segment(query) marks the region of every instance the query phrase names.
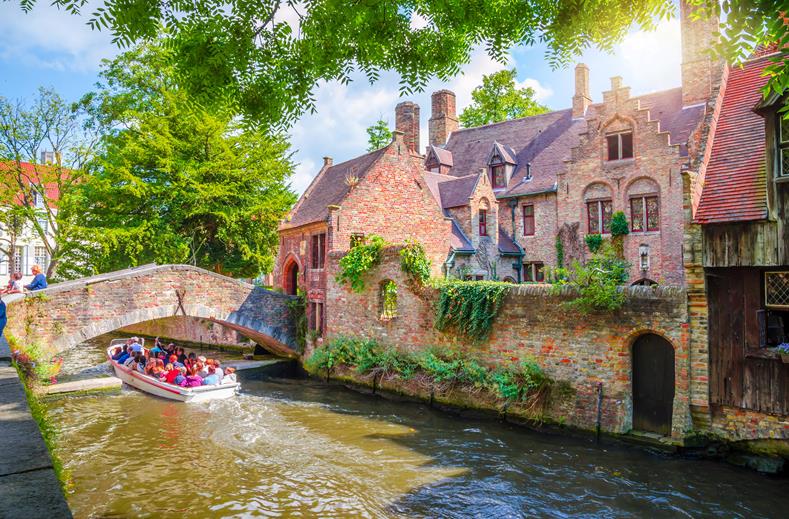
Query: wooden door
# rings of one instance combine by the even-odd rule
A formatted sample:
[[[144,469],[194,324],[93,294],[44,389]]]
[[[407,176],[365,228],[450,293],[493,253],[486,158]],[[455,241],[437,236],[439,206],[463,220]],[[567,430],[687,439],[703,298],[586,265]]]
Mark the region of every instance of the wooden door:
[[[652,432],[667,436],[671,434],[671,427],[675,384],[674,361],[674,350],[670,343],[660,336],[652,334],[647,334],[638,338],[632,347],[633,429],[643,431]]]

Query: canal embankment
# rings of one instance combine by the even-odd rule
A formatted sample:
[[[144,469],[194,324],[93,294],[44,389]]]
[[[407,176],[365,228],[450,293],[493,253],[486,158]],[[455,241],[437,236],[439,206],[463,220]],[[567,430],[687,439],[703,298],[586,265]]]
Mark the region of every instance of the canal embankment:
[[[0,337],[0,453],[0,516],[6,519],[21,518],[29,519],[38,518],[56,519],[73,517],[66,501],[47,446],[31,410],[24,386],[17,371],[12,365],[10,348],[5,338]]]

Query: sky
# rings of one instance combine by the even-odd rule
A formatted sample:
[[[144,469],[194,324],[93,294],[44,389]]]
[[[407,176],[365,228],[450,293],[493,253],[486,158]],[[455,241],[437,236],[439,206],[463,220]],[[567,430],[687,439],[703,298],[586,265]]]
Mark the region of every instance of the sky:
[[[458,113],[470,102],[472,90],[481,83],[482,76],[502,69],[516,67],[519,84],[534,88],[538,100],[552,109],[570,108],[574,89],[573,66],[554,71],[545,60],[544,46],[511,48],[506,66],[494,61],[481,50],[475,51],[460,75],[446,83],[435,80],[419,95],[399,97],[397,74],[385,72],[376,83],[371,84],[360,74],[348,85],[332,82],[320,84],[316,92],[317,113],[304,115],[289,131],[296,167],[291,181],[293,190],[302,193],[320,168],[323,156],[331,156],[337,164],[364,153],[367,146],[366,128],[381,117],[394,127],[394,106],[404,100],[416,101],[421,109],[421,150],[426,145],[431,93],[444,87],[456,92]],[[86,24],[87,18],[68,14],[40,0],[31,13],[23,14],[16,1],[0,2],[0,96],[10,99],[31,99],[40,86],[52,88],[67,100],[75,100],[92,89],[97,80],[102,60],[111,58],[118,53],[108,33],[91,30]],[[590,49],[576,60],[589,66],[592,99],[596,102],[602,100],[602,92],[609,89],[611,76],[621,76],[634,95],[680,86],[680,35],[678,18],[660,24],[654,32],[632,31],[611,54]],[[93,0],[82,12],[90,14]],[[416,18],[411,22],[417,26],[421,21]]]

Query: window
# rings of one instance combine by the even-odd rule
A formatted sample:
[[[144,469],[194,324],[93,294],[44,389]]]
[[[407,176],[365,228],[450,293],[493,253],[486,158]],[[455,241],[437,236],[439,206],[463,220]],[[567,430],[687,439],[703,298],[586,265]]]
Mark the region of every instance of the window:
[[[14,259],[14,272],[25,272],[26,270],[23,263],[24,257],[24,251],[23,247],[18,246],[15,250]]]
[[[599,200],[587,202],[588,224],[588,234],[602,234],[609,233],[612,213],[612,200]]]
[[[475,275],[467,274],[468,275],[464,275],[463,280],[466,281],[483,281],[484,279],[484,275],[478,275],[480,274]]]
[[[309,302],[309,329],[318,333],[318,335],[322,336],[324,332],[324,304],[321,302]]]
[[[39,225],[41,228],[44,234],[48,234],[48,220],[45,218],[38,218],[37,220]]]
[[[487,225],[487,209],[479,209],[479,236],[488,236]]]
[[[311,236],[311,265],[312,269],[323,269],[325,260],[325,246],[326,234],[324,233]]]
[[[535,228],[534,205],[524,205],[522,209],[523,213],[523,236],[533,236],[535,233]]]
[[[34,249],[34,263],[40,266],[45,273],[48,268],[49,257],[45,247],[41,246],[36,246]]]
[[[42,196],[35,190],[36,189],[32,190],[31,195],[32,203],[35,208],[44,208],[44,201]]]
[[[765,307],[771,308],[789,309],[789,271],[780,271],[776,272],[767,272],[764,274],[765,278]]]
[[[633,136],[632,132],[609,135],[606,137],[608,150],[607,156],[609,161],[619,160],[633,158]]]
[[[525,282],[543,282],[545,278],[544,277],[544,263],[540,262],[528,262],[524,264],[523,274]]]
[[[655,231],[659,230],[659,205],[657,196],[638,196],[630,199],[631,211],[631,230],[634,232]]]
[[[783,117],[784,113],[778,113],[777,116],[779,118],[777,126],[778,130],[778,146],[779,160],[780,164],[778,170],[778,177],[789,178],[789,121]]]
[[[385,320],[391,319],[397,316],[397,286],[395,282],[391,280],[385,280],[380,283],[379,290],[379,297],[380,319]]]
[[[365,240],[365,235],[361,233],[352,233],[350,239],[350,247],[351,249],[359,245],[360,245],[364,244]]]
[[[494,189],[499,189],[506,188],[506,180],[505,167],[502,163],[491,167],[491,184]]]

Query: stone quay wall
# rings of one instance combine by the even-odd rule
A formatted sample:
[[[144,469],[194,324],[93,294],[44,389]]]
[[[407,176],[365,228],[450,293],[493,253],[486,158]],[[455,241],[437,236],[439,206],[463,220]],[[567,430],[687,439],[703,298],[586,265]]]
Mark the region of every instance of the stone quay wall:
[[[634,287],[627,289],[627,303],[619,312],[584,315],[561,306],[572,294],[552,295],[546,285],[515,285],[506,296],[489,338],[483,345],[465,344],[453,336],[439,332],[433,326],[433,307],[439,292],[430,288],[414,291],[410,289],[405,275],[400,268],[397,248],[385,250],[381,264],[368,274],[365,292],[356,294],[329,275],[326,340],[339,336],[365,336],[396,347],[412,351],[432,345],[454,344],[478,354],[482,361],[492,365],[529,358],[536,360],[548,375],[555,380],[567,382],[576,391],[571,404],[550,409],[544,419],[588,430],[596,428],[597,384],[602,384],[603,397],[601,429],[606,432],[625,433],[632,428],[632,384],[631,347],[639,336],[649,333],[661,336],[673,346],[675,353],[675,393],[671,436],[681,439],[692,427],[689,405],[689,375],[687,298],[684,289],[667,287],[656,288]],[[392,280],[398,285],[397,318],[380,320],[379,285],[385,280]],[[329,256],[329,272],[337,272],[340,254]]]

